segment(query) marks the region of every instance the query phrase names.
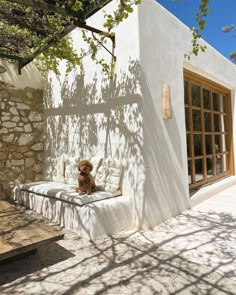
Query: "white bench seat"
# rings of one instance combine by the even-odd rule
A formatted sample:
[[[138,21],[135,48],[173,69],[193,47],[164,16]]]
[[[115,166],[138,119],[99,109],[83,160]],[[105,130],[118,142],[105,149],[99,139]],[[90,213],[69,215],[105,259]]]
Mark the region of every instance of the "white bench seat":
[[[21,184],[15,187],[14,192],[14,200],[28,208],[42,215],[65,228],[76,232],[82,237],[88,238],[93,240],[101,236],[109,235],[131,227],[132,223],[132,218],[130,213],[131,203],[130,198],[122,195],[120,189],[114,192],[98,191],[89,195],[80,195],[74,191],[75,186],[73,185],[57,182],[42,181],[33,183]]]
[[[49,198],[53,198],[67,202],[75,205],[82,206],[94,202],[114,197],[122,195],[119,189],[114,192],[102,191],[97,191],[89,195],[79,195],[75,190],[75,186],[73,185],[63,183],[59,182],[41,181],[42,182],[37,182],[22,184],[15,188],[17,190],[34,193],[38,195],[44,196]]]

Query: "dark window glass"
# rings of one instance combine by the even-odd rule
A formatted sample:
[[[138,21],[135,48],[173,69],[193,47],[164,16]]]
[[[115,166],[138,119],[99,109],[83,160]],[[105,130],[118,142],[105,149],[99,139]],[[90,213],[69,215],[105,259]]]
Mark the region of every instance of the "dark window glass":
[[[202,154],[202,135],[194,135],[194,155],[197,156],[201,156]]]
[[[203,101],[204,109],[211,109],[210,102],[210,91],[205,89],[203,89]]]
[[[192,84],[191,90],[192,100],[192,105],[194,106],[198,106],[198,107],[202,106],[200,104],[200,87]]]
[[[205,131],[209,132],[212,131],[211,117],[211,113],[207,112],[205,112],[204,115],[204,121]]]
[[[213,100],[213,110],[216,111],[220,111],[220,108],[219,95],[215,93],[212,94]]]
[[[201,111],[199,110],[193,110],[192,112],[193,128],[194,131],[201,131],[202,127],[201,129]]]

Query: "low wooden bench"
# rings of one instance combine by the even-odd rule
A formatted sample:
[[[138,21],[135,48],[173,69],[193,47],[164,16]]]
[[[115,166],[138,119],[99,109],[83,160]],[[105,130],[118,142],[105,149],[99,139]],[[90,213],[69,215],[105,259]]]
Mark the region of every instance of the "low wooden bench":
[[[14,257],[37,249],[41,245],[54,241],[56,241],[63,238],[64,235],[62,231],[58,230],[52,226],[48,225],[18,209],[9,203],[5,201],[0,201],[0,261]]]

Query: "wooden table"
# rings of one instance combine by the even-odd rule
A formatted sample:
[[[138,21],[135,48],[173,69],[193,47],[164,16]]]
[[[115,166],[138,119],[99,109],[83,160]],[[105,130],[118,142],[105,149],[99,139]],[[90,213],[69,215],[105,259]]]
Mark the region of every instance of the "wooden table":
[[[36,250],[38,246],[43,244],[62,239],[64,235],[62,231],[58,230],[52,226],[50,226],[24,212],[5,201],[0,201],[0,261],[19,255]]]

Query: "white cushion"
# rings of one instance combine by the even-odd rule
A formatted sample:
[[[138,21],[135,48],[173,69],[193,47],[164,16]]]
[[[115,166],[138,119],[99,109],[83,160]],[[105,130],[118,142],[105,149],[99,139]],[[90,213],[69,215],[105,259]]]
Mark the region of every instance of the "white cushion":
[[[22,184],[18,186],[20,190],[32,193],[50,198],[58,199],[59,200],[70,203],[80,206],[94,202],[110,198],[121,195],[121,191],[117,190],[116,192],[112,193],[113,192],[98,191],[89,195],[79,195],[79,193],[75,192],[75,186],[67,184],[56,182],[47,182],[37,182]]]
[[[95,178],[96,174],[97,174],[98,170],[102,163],[102,158],[98,157],[93,157],[89,158],[84,158],[87,159],[93,164],[93,169],[91,173],[94,178]]]
[[[111,192],[114,192],[120,188],[120,183],[122,171],[122,166],[120,162],[120,161],[109,158],[105,159],[104,159],[102,164],[98,169],[98,171],[95,177],[95,182],[99,189]]]

